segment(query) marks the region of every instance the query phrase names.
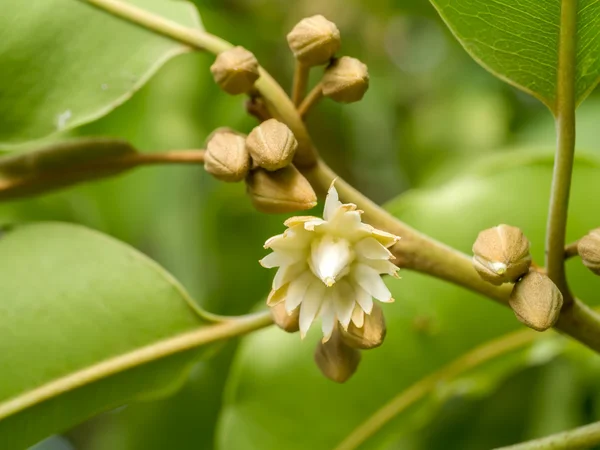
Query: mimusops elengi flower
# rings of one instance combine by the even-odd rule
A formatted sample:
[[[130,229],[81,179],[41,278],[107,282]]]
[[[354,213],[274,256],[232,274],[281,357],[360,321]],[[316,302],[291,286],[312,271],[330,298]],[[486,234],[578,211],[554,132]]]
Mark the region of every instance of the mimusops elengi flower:
[[[373,298],[383,302],[393,302],[391,293],[381,278],[382,274],[397,276],[398,267],[389,261],[394,257],[388,249],[401,238],[361,222],[361,212],[354,204],[342,204],[333,184],[326,197],[323,218],[308,216],[293,217],[284,222],[288,228],[284,233],[268,239],[264,247],[274,251],[260,261],[262,266],[268,268],[278,267],[267,302],[270,307],[283,302],[288,315],[300,307],[299,322],[301,336],[304,337],[314,321],[320,317],[325,342],[330,338],[337,322],[346,330],[351,321],[359,328],[363,326],[365,314],[370,314],[373,308]]]

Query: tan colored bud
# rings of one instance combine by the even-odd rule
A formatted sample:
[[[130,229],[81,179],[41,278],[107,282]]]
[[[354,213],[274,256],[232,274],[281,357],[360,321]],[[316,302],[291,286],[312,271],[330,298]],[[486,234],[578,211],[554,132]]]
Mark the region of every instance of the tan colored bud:
[[[527,273],[531,264],[531,256],[529,252],[529,242],[520,229],[512,226],[503,224],[480,232],[473,246],[473,263],[474,267],[483,279],[495,285],[511,282],[515,282],[522,276]]]
[[[212,134],[207,144],[204,166],[206,171],[218,179],[229,182],[234,182],[243,180],[248,173],[250,166],[250,158],[247,150],[245,146],[245,141],[244,137],[238,134],[227,131],[219,131]]]
[[[531,328],[537,331],[544,331],[553,326],[559,316],[563,301],[563,297],[560,291],[552,281],[545,275],[532,271],[527,274],[520,280],[515,285],[509,299],[509,304],[519,321]]]
[[[245,93],[251,90],[254,84],[259,77],[259,65],[257,60],[251,52],[242,47],[238,46],[220,53],[213,64],[210,68],[216,83],[227,93],[234,95]]]
[[[341,43],[340,34],[336,25],[321,15],[316,15],[300,21],[287,36],[289,46],[297,60],[308,66],[312,66],[326,64],[340,47]]]
[[[291,130],[283,123],[275,119],[269,119],[262,123],[251,131],[246,140],[246,146],[255,164],[269,171],[274,171],[283,168],[291,163],[296,150],[299,145]]]
[[[270,172],[261,168],[251,171],[246,180],[247,186],[247,190],[256,209],[262,212],[271,213],[288,213],[301,210],[307,210],[317,205],[317,197],[309,182],[304,177],[292,164],[275,172]]]
[[[359,351],[346,345],[341,338],[338,331],[334,330],[334,332],[329,340],[325,343],[319,342],[314,354],[315,362],[323,374],[329,379],[338,383],[343,383],[349,379],[355,372],[360,362],[361,356]]]
[[[583,264],[596,274],[600,276],[600,228],[591,231],[579,241],[577,246],[578,252],[582,260]]]
[[[352,321],[346,330],[340,329],[341,337],[345,344],[354,348],[361,349],[370,349],[378,347],[382,344],[386,334],[386,326],[383,312],[380,306],[375,303],[371,314],[365,315],[363,327],[358,328]]]
[[[367,66],[357,59],[345,56],[338,59],[329,66],[326,70],[322,80],[322,89],[323,95],[332,99],[338,102],[349,103],[358,101],[362,99],[369,86],[369,76]]]
[[[285,302],[280,302],[271,308],[271,314],[276,325],[283,330],[289,333],[293,333],[299,331],[299,313],[300,309],[299,307],[295,309],[289,315],[285,308]]]

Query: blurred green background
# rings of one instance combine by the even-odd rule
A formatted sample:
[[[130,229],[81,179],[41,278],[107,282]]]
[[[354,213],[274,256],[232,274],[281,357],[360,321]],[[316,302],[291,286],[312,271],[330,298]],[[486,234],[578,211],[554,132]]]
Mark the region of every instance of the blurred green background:
[[[195,0],[206,30],[249,48],[284,87],[289,88],[294,64],[284,37],[299,19],[320,12],[339,26],[343,40],[342,53],[359,58],[368,65],[371,79],[370,89],[362,102],[344,106],[325,100],[309,115],[308,126],[323,157],[337,172],[377,202],[387,202],[409,189],[436,189],[430,195],[410,194],[396,210],[408,221],[467,251],[477,230],[510,218],[539,235],[544,226],[548,178],[540,174],[539,195],[526,199],[527,180],[534,176],[513,150],[533,147],[539,155],[551,155],[554,136],[552,116],[541,103],[501,82],[477,65],[454,39],[427,1],[417,0]],[[28,200],[0,205],[1,221],[61,220],[81,223],[132,244],[171,271],[206,310],[223,314],[244,314],[262,302],[273,275],[256,264],[263,255],[262,242],[282,230],[283,216],[265,216],[254,211],[245,195],[243,184],[230,185],[213,180],[198,167],[152,167],[107,180]],[[569,428],[599,418],[598,360],[576,346],[572,352],[555,351],[541,363],[520,365],[497,376],[475,395],[453,395],[428,414],[417,412],[382,441],[369,444],[366,448],[427,449],[484,449]],[[77,136],[102,135],[123,137],[144,152],[202,147],[206,137],[215,127],[228,126],[247,133],[256,122],[245,114],[244,98],[227,96],[214,85],[208,68],[214,58],[207,54],[186,54],[171,61],[128,102],[100,120],[72,132]],[[133,449],[210,449],[216,446],[216,425],[221,413],[223,393],[237,344],[233,341],[210,360],[199,363],[185,387],[173,397],[150,403],[124,406],[38,445],[36,449],[126,450]],[[467,185],[451,190],[445,183],[464,173],[471,163],[502,156],[483,173],[494,199],[486,203],[470,197],[472,186]],[[592,155],[598,148],[596,120],[600,111],[600,97],[594,93],[580,109],[578,147]],[[491,310],[507,328],[519,328],[511,313],[490,305]],[[591,296],[599,287],[584,270],[578,272],[582,285]],[[442,314],[460,315],[468,327],[479,318],[458,307]],[[577,187],[583,199],[600,172],[587,173],[588,186]],[[406,275],[406,286],[420,286],[427,286],[427,281]],[[396,310],[403,309],[402,285],[398,285]],[[581,229],[595,225],[590,218],[577,219]],[[411,296],[432,298],[435,287]],[[426,308],[436,318],[438,305],[433,299]],[[513,178],[497,179],[504,164]],[[443,231],[439,228],[446,219],[444,211],[455,214]],[[303,365],[313,364],[310,354],[304,350]],[[445,301],[445,291],[440,287],[436,301]],[[248,448],[272,448],[268,445],[248,444]],[[369,371],[366,358],[359,370]],[[435,359],[435,355],[423,354],[422,359]],[[540,240],[533,247],[540,255]],[[451,291],[459,299],[463,291]],[[436,204],[445,194],[447,202]]]

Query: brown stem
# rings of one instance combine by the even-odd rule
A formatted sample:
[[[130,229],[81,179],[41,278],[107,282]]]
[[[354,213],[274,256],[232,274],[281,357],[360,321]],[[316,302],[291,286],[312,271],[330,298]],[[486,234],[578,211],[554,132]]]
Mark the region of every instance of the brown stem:
[[[571,243],[565,246],[565,248],[564,259],[568,259],[572,257],[578,256],[578,248],[579,240],[576,241]]]

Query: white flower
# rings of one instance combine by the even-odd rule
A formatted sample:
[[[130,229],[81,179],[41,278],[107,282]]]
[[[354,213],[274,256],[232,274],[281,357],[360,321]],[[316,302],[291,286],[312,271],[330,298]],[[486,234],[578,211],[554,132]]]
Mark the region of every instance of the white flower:
[[[388,248],[401,238],[361,222],[361,211],[353,204],[341,204],[336,189],[332,184],[325,202],[324,219],[310,216],[293,217],[284,222],[288,228],[284,233],[268,239],[264,246],[274,251],[260,261],[262,266],[268,268],[278,267],[267,302],[270,307],[284,301],[286,310],[290,315],[296,308],[300,307],[299,322],[302,339],[316,318],[320,317],[322,322],[323,342],[330,338],[337,320],[345,330],[351,321],[359,328],[363,326],[365,313],[370,314],[373,307],[373,298],[383,302],[393,302],[392,296],[382,279],[381,274],[397,275],[398,268],[389,261],[393,257]]]

